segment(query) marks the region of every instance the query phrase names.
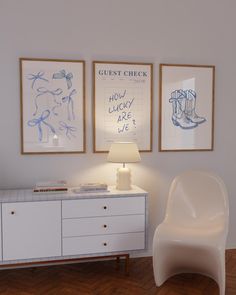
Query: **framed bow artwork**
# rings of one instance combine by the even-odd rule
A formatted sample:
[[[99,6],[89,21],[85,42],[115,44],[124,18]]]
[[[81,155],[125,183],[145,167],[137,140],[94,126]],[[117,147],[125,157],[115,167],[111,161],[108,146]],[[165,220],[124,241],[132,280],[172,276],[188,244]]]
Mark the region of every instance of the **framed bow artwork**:
[[[24,58],[20,58],[20,76],[21,116],[21,154],[62,153],[81,153],[85,152],[85,62],[80,60],[39,59]]]

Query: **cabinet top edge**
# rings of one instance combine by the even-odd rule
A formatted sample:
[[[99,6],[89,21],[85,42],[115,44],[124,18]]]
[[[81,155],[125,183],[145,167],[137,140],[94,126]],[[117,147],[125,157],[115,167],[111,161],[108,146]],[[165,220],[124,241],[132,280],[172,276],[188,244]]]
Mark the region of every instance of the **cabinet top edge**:
[[[119,197],[133,197],[138,196],[136,197],[144,196],[146,197],[148,193],[142,189],[137,186],[132,185],[132,189],[123,191],[122,190],[118,190],[113,186],[109,186],[107,191],[102,191],[100,192],[96,191],[94,192],[76,193],[73,191],[76,187],[69,188],[68,192],[58,193],[34,193],[32,189],[16,189],[0,190],[0,203],[13,202],[41,201],[65,200],[88,199],[102,198]]]

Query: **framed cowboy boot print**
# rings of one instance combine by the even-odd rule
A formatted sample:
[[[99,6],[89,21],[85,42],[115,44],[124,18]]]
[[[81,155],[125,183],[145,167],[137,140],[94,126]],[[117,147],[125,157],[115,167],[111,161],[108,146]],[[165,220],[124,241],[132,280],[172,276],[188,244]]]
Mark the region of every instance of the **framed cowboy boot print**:
[[[213,151],[214,113],[214,85],[215,67],[211,65],[193,65],[171,64],[160,64],[160,103],[159,107],[160,113],[159,120],[159,151]]]

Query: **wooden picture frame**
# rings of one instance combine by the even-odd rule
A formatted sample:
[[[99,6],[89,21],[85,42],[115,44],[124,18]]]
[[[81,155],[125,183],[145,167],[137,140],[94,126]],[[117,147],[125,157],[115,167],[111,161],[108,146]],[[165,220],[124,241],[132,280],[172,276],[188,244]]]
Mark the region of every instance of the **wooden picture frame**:
[[[212,151],[214,139],[214,94],[215,72],[215,66],[209,65],[194,65],[172,64],[160,64],[160,80],[159,131],[159,151]]]
[[[107,152],[112,142],[117,141],[132,141],[137,143],[138,147],[141,152],[152,152],[152,90],[153,64],[149,63],[115,62],[113,61],[93,61],[93,75],[94,79],[93,86],[93,119],[94,117],[93,128],[94,132],[93,149],[94,152]]]
[[[38,154],[85,153],[85,62],[80,60],[44,59],[36,58],[20,58],[20,87],[21,109],[21,154]]]

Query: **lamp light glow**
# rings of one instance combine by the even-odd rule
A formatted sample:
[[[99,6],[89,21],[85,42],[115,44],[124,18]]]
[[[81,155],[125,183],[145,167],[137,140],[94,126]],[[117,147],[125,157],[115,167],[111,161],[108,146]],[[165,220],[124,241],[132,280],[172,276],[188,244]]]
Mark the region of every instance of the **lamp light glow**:
[[[130,190],[131,188],[131,170],[124,165],[127,163],[132,163],[139,162],[141,159],[137,145],[133,142],[115,142],[111,144],[111,145],[108,156],[107,158],[108,162],[119,163],[123,163],[123,167],[117,169],[117,179],[116,188],[119,190]]]

